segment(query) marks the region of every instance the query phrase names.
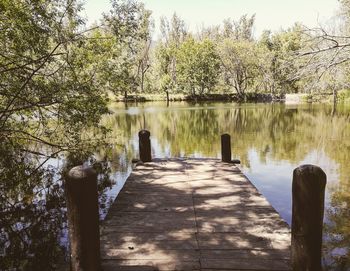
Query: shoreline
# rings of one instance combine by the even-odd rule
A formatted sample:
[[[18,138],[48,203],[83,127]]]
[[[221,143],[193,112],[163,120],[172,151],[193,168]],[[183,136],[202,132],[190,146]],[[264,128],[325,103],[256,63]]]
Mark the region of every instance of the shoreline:
[[[236,102],[240,103],[249,102],[255,103],[266,102],[273,102],[289,104],[321,103],[333,103],[333,95],[328,93],[329,94],[286,94],[276,95],[260,93],[247,93],[244,97],[240,97],[236,94],[208,94],[193,96],[188,95],[178,94],[169,95],[169,99],[168,102],[178,102],[182,101],[193,102]],[[164,94],[145,94],[141,95],[135,94],[129,94],[126,100],[124,96],[117,96],[113,95],[110,99],[114,102],[151,102],[160,101],[167,102],[166,95]],[[350,103],[350,98],[348,93],[339,93],[337,97],[337,103]]]
[[[177,94],[169,95],[169,102],[187,101],[200,102],[210,101],[231,102],[280,102],[284,100],[284,95],[274,96],[270,94],[252,93],[248,93],[243,97],[241,97],[236,94],[220,94],[216,93],[214,94],[193,95],[189,95]],[[124,96],[115,96],[111,99],[117,102],[143,102],[162,101],[167,102],[167,98],[165,94],[145,94],[141,95],[133,94],[129,94],[126,100]]]

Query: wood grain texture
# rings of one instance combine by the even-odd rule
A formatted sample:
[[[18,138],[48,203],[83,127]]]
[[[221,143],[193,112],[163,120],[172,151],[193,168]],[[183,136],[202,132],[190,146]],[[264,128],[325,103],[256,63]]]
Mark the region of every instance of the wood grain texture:
[[[111,208],[101,228],[101,256],[104,270],[140,270],[194,270],[290,270],[290,230],[287,224],[269,203],[235,165],[221,162],[215,159],[160,159],[150,163],[140,164],[136,166]]]

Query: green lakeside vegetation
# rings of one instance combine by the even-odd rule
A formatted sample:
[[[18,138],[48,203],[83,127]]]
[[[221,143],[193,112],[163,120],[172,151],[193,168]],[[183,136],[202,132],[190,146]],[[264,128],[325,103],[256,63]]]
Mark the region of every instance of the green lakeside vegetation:
[[[113,128],[103,122],[113,108],[113,101],[119,97],[138,101],[141,97],[179,99],[220,99],[237,101],[256,100],[260,97],[280,98],[289,93],[306,94],[307,100],[331,93],[337,102],[350,102],[349,89],[350,1],[341,0],[340,26],[315,29],[309,29],[297,23],[289,29],[273,33],[266,31],[259,39],[253,36],[254,15],[226,19],[221,25],[202,29],[196,33],[189,32],[184,21],[176,15],[161,20],[160,40],[153,40],[154,23],[151,12],[140,2],[132,0],[113,0],[113,9],[104,15],[99,24],[89,27],[80,15],[84,7],[82,2],[75,0],[0,0],[0,203],[0,245],[1,249],[0,265],[3,269],[32,270],[55,270],[65,251],[65,245],[61,241],[66,225],[64,191],[62,184],[62,173],[65,169],[87,161],[100,173],[99,186],[101,207],[106,206],[107,199],[104,192],[113,185],[108,175],[118,167],[113,168],[110,161],[96,161],[96,149],[113,150],[117,144],[123,146],[122,136],[130,125],[122,120]],[[267,124],[272,130],[262,131],[269,137],[278,126],[271,127],[271,114],[267,112],[257,118],[244,118],[246,127],[256,122]],[[328,116],[322,114],[316,118],[312,114],[307,116],[308,124],[320,121],[330,129],[340,128]],[[189,132],[196,125],[201,128],[209,120],[202,111],[203,116],[192,119],[197,123],[181,122],[178,127],[188,126]],[[342,191],[334,198],[349,204],[349,194]],[[340,117],[339,123],[348,129],[349,117],[347,112]],[[340,231],[347,233],[343,242],[349,241],[347,224],[341,219]],[[173,134],[169,123],[163,126],[170,139]],[[336,148],[343,155],[344,148],[340,145],[327,145],[328,149]],[[282,144],[281,153],[289,138],[273,144]],[[225,115],[221,115],[216,120],[226,122]],[[232,112],[242,119],[243,112]],[[124,166],[125,161],[118,161],[118,166]],[[317,131],[322,134],[324,130],[320,126]],[[348,179],[342,177],[345,183],[349,187]],[[342,204],[339,212],[346,212]],[[160,124],[168,120],[159,118]],[[333,232],[339,232],[338,225]]]
[[[116,12],[121,12],[122,22],[117,22],[106,15],[100,25],[113,24],[92,31],[91,35],[95,35],[105,38],[97,41],[100,47],[104,47],[107,40],[116,39],[116,28],[124,29],[138,24],[138,29],[134,29],[133,37],[119,47],[121,57],[111,56],[107,57],[108,81],[105,86],[119,101],[136,100],[142,101],[151,100],[215,100],[260,101],[278,99],[283,99],[284,95],[291,93],[307,94],[309,101],[326,101],[332,98],[342,102],[349,102],[347,58],[349,3],[342,0],[342,10],[338,15],[342,17],[340,26],[329,25],[324,28],[310,29],[297,22],[288,29],[273,33],[267,29],[258,39],[253,34],[255,15],[245,15],[240,18],[226,18],[222,24],[200,29],[196,32],[190,32],[185,22],[176,13],[170,18],[162,18],[160,24],[160,37],[154,41],[152,34],[155,30],[150,11],[145,8],[143,4],[131,1],[120,1]],[[133,14],[132,20],[124,14]],[[334,27],[338,30],[326,31]],[[114,48],[119,39],[114,40]]]

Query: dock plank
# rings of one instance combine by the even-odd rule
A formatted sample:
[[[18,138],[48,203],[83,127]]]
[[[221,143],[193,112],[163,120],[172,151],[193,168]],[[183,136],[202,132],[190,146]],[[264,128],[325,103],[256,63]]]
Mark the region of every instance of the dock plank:
[[[216,270],[290,270],[290,230],[287,224],[263,196],[235,165],[222,162],[216,159],[189,159],[159,159],[153,162],[137,165],[126,182],[116,200],[112,205],[101,227],[101,254],[104,271],[121,270],[125,271],[162,270],[172,271],[179,270],[205,271]]]

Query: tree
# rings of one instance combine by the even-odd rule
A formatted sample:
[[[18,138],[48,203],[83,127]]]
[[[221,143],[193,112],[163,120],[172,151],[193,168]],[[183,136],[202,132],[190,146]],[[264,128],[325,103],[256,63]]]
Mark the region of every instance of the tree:
[[[295,60],[295,55],[303,47],[303,41],[302,26],[299,24],[295,24],[291,29],[283,30],[273,35],[272,36],[270,31],[264,32],[258,44],[257,48],[259,64],[259,71],[260,75],[258,80],[262,82],[264,89],[269,91],[273,95],[278,93],[299,92],[299,87],[298,83],[300,79],[295,77],[298,70],[298,64]]]
[[[144,85],[146,72],[149,70],[151,64],[150,63],[150,58],[149,54],[150,54],[151,41],[149,38],[144,45],[144,46],[143,50],[141,50],[139,55],[138,62],[137,73],[139,80],[140,90],[142,94],[144,91]]]
[[[230,39],[225,39],[219,46],[222,74],[225,82],[234,88],[240,98],[243,98],[246,91],[248,87],[252,84],[254,79],[256,75],[257,65],[257,61],[255,53],[255,48],[254,44],[248,41],[243,40],[237,41]]]
[[[155,51],[155,56],[157,64],[156,67],[157,79],[159,83],[159,88],[161,91],[166,93],[166,99],[168,103],[169,101],[169,90],[172,89],[172,85],[173,81],[172,81],[170,68],[171,66],[171,58],[172,56],[171,49],[167,47],[162,44],[159,44]]]
[[[151,13],[149,10],[145,9],[144,4],[134,0],[112,0],[112,9],[108,14],[104,14],[104,18],[102,22],[106,35],[113,39],[115,50],[120,52],[111,56],[108,74],[109,74],[109,79],[114,87],[114,94],[123,91],[126,99],[128,92],[137,90],[137,86],[140,86],[140,89],[143,93],[145,76],[150,64],[149,57],[149,52],[151,44],[151,32],[152,24],[150,19]]]
[[[151,31],[153,27],[153,23],[152,23],[150,18],[151,14],[151,11],[147,10],[143,7],[141,7],[139,12],[142,19],[139,26],[138,33],[139,39],[135,43],[136,50],[137,72],[138,84],[140,87],[141,94],[144,92],[144,85],[146,72],[149,70],[151,64],[150,57],[150,51],[152,40]]]
[[[255,15],[253,15],[249,18],[247,15],[243,15],[240,19],[236,21],[231,19],[225,19],[223,23],[223,37],[226,38],[230,38],[236,40],[240,40],[253,41],[253,28],[255,20]]]
[[[349,87],[348,82],[349,75],[350,45],[350,2],[347,0],[340,0],[340,9],[338,13],[337,20],[334,20],[332,24],[311,29],[306,27],[303,28],[303,35],[306,37],[304,46],[301,47],[297,54],[298,58],[297,61],[301,63],[296,78],[308,78],[308,88],[310,93],[313,93],[315,89],[319,91],[332,91],[334,103],[336,103],[338,90]],[[335,84],[329,84],[330,78]]]
[[[161,41],[166,48],[169,57],[170,62],[168,62],[168,70],[170,74],[171,78],[171,87],[174,88],[177,86],[177,52],[182,43],[183,43],[188,35],[185,23],[175,12],[172,17],[170,22],[164,17],[161,18],[160,25],[160,30],[162,34]]]
[[[3,142],[12,142],[19,138],[28,142],[40,142],[55,148],[61,148],[72,138],[76,138],[80,127],[98,122],[100,115],[106,112],[106,102],[104,91],[94,86],[96,62],[96,58],[86,59],[86,50],[82,50],[88,43],[83,32],[79,31],[82,21],[77,14],[81,7],[77,2],[70,0],[60,3],[50,0],[43,2],[19,2],[14,4],[7,1],[2,1],[1,37],[0,76],[1,80],[0,91],[0,135]],[[55,120],[67,128],[58,136],[55,125],[48,125]]]
[[[201,95],[206,91],[210,91],[215,85],[217,81],[219,72],[219,58],[214,45],[210,40],[205,40],[198,42],[192,38],[188,38],[179,48],[177,55],[178,62],[177,63],[177,72],[179,76],[179,82],[180,86],[194,96],[198,94]]]
[[[93,130],[98,128],[101,115],[107,112],[105,91],[97,86],[98,79],[97,72],[102,64],[99,60],[102,56],[87,34],[82,20],[78,15],[81,9],[80,2],[72,0],[12,1],[0,0],[0,52],[0,169],[1,173],[0,190],[0,229],[0,245],[5,255],[0,257],[0,267],[6,269],[31,270],[49,270],[54,268],[54,263],[63,254],[58,242],[65,224],[63,192],[60,173],[48,161],[62,157],[65,152],[91,154],[91,147],[96,145],[90,138]],[[95,140],[101,138],[97,134]]]

